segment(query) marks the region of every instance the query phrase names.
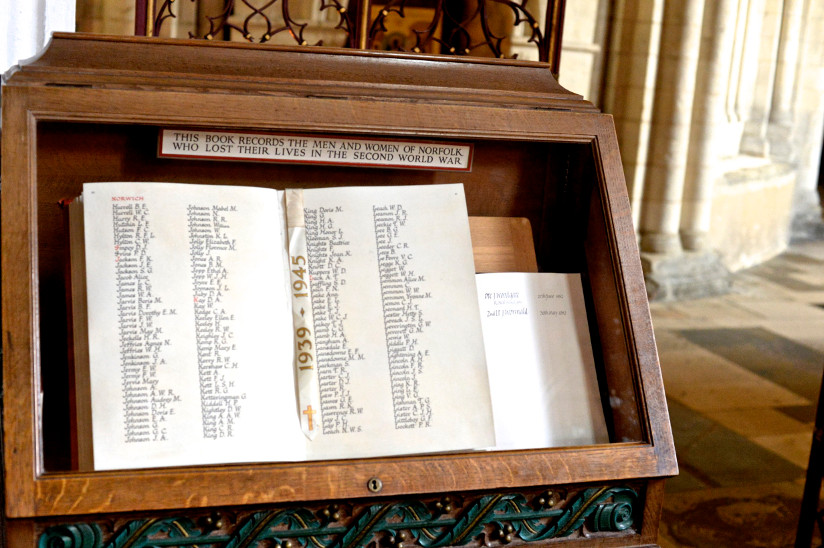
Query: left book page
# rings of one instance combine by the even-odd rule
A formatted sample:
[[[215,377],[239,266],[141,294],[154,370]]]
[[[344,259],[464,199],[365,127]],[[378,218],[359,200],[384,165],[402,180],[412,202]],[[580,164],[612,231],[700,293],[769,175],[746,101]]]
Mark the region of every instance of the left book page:
[[[303,459],[305,441],[294,421],[296,405],[292,367],[291,311],[287,288],[283,215],[278,192],[269,189],[152,183],[97,183],[84,186],[81,209],[84,222],[88,319],[88,353],[94,470],[272,460]],[[88,447],[90,439],[80,439],[81,456]],[[73,204],[72,216],[76,218],[79,207]]]

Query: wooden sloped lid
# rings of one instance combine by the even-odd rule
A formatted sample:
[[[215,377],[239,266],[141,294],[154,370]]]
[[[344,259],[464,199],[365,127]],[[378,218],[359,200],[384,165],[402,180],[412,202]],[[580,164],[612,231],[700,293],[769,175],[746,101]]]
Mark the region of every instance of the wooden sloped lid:
[[[205,89],[241,93],[276,93],[338,97],[378,98],[386,100],[411,99],[436,103],[491,104],[502,106],[589,112],[598,112],[593,105],[561,87],[552,75],[547,64],[527,61],[382,52],[320,47],[292,47],[239,43],[96,35],[77,33],[55,33],[42,54],[6,74],[6,85],[79,85],[95,87],[155,87],[159,89]]]

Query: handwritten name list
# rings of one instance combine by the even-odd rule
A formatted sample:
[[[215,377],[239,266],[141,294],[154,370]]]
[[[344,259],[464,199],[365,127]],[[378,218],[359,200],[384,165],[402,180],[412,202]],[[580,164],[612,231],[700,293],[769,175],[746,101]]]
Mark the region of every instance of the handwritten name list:
[[[151,230],[150,209],[141,199],[131,202],[116,198],[111,205],[114,242],[113,258],[116,284],[117,327],[120,351],[120,369],[123,421],[122,435],[124,443],[159,442],[167,440],[166,420],[176,412],[176,403],[181,400],[172,387],[160,383],[158,369],[169,367],[164,351],[171,343],[164,335],[163,318],[175,315],[176,310],[163,307],[163,299],[153,291],[152,241],[155,237]]]
[[[419,338],[430,325],[419,302],[433,298],[432,292],[422,291],[425,275],[416,274],[412,266],[418,252],[403,235],[409,211],[399,205],[373,206],[384,324],[391,381],[395,428],[400,429],[427,427],[431,426],[432,410],[429,397],[422,393],[418,377],[424,370],[424,362],[431,352],[420,344]]]
[[[239,214],[236,205],[187,205],[187,216],[196,341],[203,437],[209,439],[233,437],[235,421],[241,416],[242,402],[246,395],[235,390],[235,382],[230,373],[237,370],[239,365],[236,355],[234,325],[236,321],[234,312],[225,301],[226,294],[231,291],[228,265],[233,264],[231,255],[235,252],[237,242],[232,236],[230,222]]]
[[[363,361],[364,355],[360,349],[351,345],[343,322],[348,318],[341,308],[341,292],[347,281],[347,267],[344,261],[352,255],[351,242],[344,237],[343,230],[337,227],[336,219],[343,211],[342,207],[330,208],[304,209],[309,269],[312,281],[312,301],[316,349],[323,435],[361,432],[363,427],[357,417],[363,413],[362,402],[357,404],[350,389],[352,378],[351,370],[354,362]]]

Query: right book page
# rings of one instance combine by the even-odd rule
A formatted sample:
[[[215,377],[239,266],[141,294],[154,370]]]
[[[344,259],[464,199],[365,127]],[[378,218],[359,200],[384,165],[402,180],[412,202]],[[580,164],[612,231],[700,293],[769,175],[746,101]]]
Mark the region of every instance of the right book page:
[[[385,455],[486,448],[494,443],[478,306],[476,302],[474,264],[462,185],[429,185],[398,187],[346,187],[302,190],[302,200],[318,363],[318,399],[321,409],[318,435],[311,444],[310,458]]]
[[[609,439],[600,396],[579,274],[537,273],[489,273],[476,275],[494,416],[497,450],[523,449],[607,443]]]

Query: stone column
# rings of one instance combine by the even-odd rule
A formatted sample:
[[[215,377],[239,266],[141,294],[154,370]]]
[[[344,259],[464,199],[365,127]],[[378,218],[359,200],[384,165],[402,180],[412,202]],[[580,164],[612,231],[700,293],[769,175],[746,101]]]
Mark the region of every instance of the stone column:
[[[50,0],[46,2],[38,2],[30,0],[9,0],[3,7],[4,12],[0,18],[0,36],[3,36],[0,52],[0,76],[18,62],[34,56],[49,41],[52,31],[75,31],[75,8],[76,0]]]
[[[741,153],[757,156],[767,156],[769,152],[769,147],[767,139],[767,122],[769,117],[776,72],[776,61],[782,17],[783,0],[765,0],[763,13],[753,15],[762,20],[760,36],[760,50],[758,56],[757,76],[752,94],[750,111],[745,124],[741,142]]]
[[[789,161],[793,159],[792,133],[793,107],[796,85],[802,29],[802,18],[804,10],[804,0],[784,0],[784,8],[782,12],[781,29],[777,55],[776,73],[770,111],[768,129],[767,134],[770,146],[770,156],[780,160]]]
[[[820,35],[824,26],[824,3],[816,1],[808,1],[803,18],[803,38],[793,110],[794,116],[793,132],[794,138],[795,163],[798,167],[793,209],[793,220],[791,230],[791,237],[797,240],[824,238],[824,224],[822,217],[821,198],[818,193],[819,175],[822,157],[822,142],[824,138],[824,41]]]
[[[744,126],[753,109],[753,105],[759,74],[760,50],[762,39],[762,26],[764,22],[765,0],[748,0],[746,10],[742,15],[744,37],[738,83],[733,101],[733,112],[742,125],[738,137],[735,142],[731,144],[737,151],[741,152],[741,142]]]
[[[724,150],[729,121],[726,105],[736,27],[736,22],[739,0],[718,0],[708,5],[702,50],[707,53],[702,56],[694,104],[691,153],[685,182],[680,227],[681,239],[684,250],[697,251],[708,250],[708,238],[710,227],[713,188],[720,174],[719,169],[721,157]]]
[[[678,255],[682,250],[679,235],[679,226],[690,136],[691,119],[700,47],[704,0],[685,0],[681,2],[667,2],[665,6],[661,53],[657,81],[649,164],[646,176],[640,226],[641,251],[669,255]]]
[[[640,226],[640,216],[646,171],[649,155],[656,81],[660,51],[661,30],[663,24],[664,0],[617,0],[613,5],[613,14],[611,46],[608,50],[607,70],[602,108],[613,115],[619,142],[635,226]]]

